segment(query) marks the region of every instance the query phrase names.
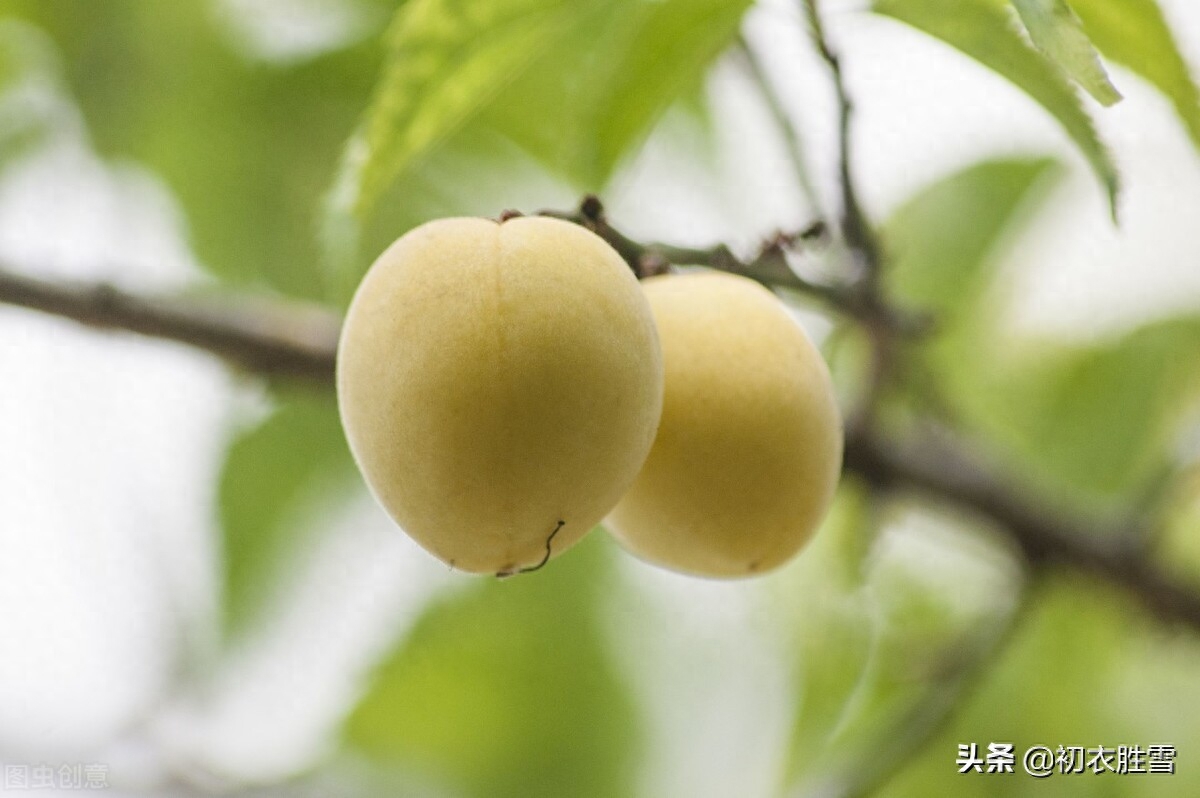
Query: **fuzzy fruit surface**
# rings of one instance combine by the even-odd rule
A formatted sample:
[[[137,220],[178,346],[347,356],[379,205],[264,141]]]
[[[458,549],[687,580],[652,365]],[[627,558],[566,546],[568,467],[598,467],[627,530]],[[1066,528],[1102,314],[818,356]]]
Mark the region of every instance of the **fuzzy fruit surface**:
[[[446,218],[419,226],[395,242],[370,268],[350,305],[339,346],[337,372],[339,410],[352,453],[370,489],[392,518],[424,548],[457,570],[501,574],[542,562],[551,533],[553,556],[573,545],[610,511],[635,478],[651,446],[660,416],[663,390],[663,359],[650,308],[631,270],[605,241],[575,224],[547,218],[525,216],[500,223],[476,218]]]
[[[815,346],[774,295],[750,279],[719,273],[655,277],[642,282],[656,320],[664,354],[665,394],[662,418],[654,446],[636,482],[608,520],[609,527],[626,548],[644,560],[681,572],[717,577],[749,576],[775,568],[796,554],[813,535],[827,512],[840,475],[843,443],[842,423],[828,369]]]

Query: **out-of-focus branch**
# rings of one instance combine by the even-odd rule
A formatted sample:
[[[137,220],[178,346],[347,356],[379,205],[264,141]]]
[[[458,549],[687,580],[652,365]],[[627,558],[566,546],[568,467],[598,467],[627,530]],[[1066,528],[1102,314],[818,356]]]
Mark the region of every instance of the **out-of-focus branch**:
[[[846,440],[845,466],[880,489],[920,493],[936,502],[964,509],[1004,531],[1034,566],[1067,567],[1124,589],[1158,619],[1200,630],[1200,588],[1168,575],[1141,550],[1123,542],[1141,539],[1136,529],[1097,530],[1082,519],[1065,516],[1044,506],[968,454],[965,446],[952,442],[909,447],[881,438],[874,431],[851,429]],[[95,328],[127,331],[190,345],[212,353],[262,375],[300,378],[332,387],[338,319],[284,306],[258,306],[251,312],[178,298],[137,297],[99,284],[61,284],[0,271],[0,302],[65,317]],[[703,260],[689,255],[687,263]]]
[[[865,433],[851,433],[846,439],[846,467],[884,490],[900,490],[918,493],[941,503],[953,505],[1003,530],[1033,567],[1066,567],[1121,588],[1137,598],[1148,611],[1164,622],[1178,623],[1200,631],[1200,588],[1169,575],[1149,558],[1140,543],[1144,538],[1138,518],[1111,529],[1097,529],[1095,525],[1066,515],[1032,498],[1029,491],[1018,489],[972,457],[960,444],[927,441],[918,446],[899,446]]]
[[[785,107],[782,99],[765,67],[754,49],[745,38],[741,37],[738,42],[737,51],[741,56],[748,73],[776,127],[783,137],[787,156],[798,184],[814,210],[820,212],[822,205],[820,197],[812,180],[804,155],[805,148],[801,132]]]
[[[800,0],[813,45],[828,67],[838,105],[838,171],[841,190],[841,234],[858,270],[857,281],[853,284],[864,305],[888,307],[882,296],[882,275],[885,254],[860,201],[853,169],[853,101],[847,88],[840,57],[829,41],[822,18],[818,0]],[[886,325],[876,324],[868,317],[863,326],[871,347],[871,361],[865,389],[854,415],[855,424],[865,426],[872,424],[886,389],[896,377],[902,342]]]
[[[853,173],[852,138],[853,103],[846,86],[839,56],[829,43],[818,6],[818,0],[803,0],[803,7],[814,45],[829,68],[838,102],[838,166],[841,189],[842,233],[848,246],[857,259],[867,281],[872,284],[877,281],[882,261],[880,246],[861,206]]]
[[[124,292],[102,283],[67,283],[31,277],[0,267],[0,303],[22,307],[64,317],[93,328],[125,331],[186,344],[209,352],[254,373],[330,383],[334,373],[333,357],[339,326],[338,320],[315,312],[302,313],[296,308],[281,308],[275,304],[214,305],[196,298],[146,297]]]

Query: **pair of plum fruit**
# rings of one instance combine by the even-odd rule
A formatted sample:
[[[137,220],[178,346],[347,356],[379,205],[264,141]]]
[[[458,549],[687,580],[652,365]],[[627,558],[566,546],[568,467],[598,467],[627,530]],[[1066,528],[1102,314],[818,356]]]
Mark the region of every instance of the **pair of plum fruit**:
[[[354,458],[375,497],[397,523],[431,554],[460,571],[506,575],[535,569],[572,546],[602,521],[628,551],[651,563],[698,576],[733,577],[764,573],[791,559],[811,537],[829,508],[842,465],[842,424],[827,368],[815,346],[774,295],[750,279],[714,271],[653,277],[640,282],[615,250],[594,233],[570,222],[544,217],[518,217],[501,222],[472,218],[443,219],[422,225],[400,238],[369,268],[350,305],[338,349],[337,386],[341,418]]]

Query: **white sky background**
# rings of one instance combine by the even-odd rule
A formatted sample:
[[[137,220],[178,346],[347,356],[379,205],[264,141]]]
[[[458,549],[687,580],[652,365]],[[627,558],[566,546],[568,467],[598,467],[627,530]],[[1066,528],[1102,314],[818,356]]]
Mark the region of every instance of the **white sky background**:
[[[100,746],[115,730],[133,727],[173,672],[169,652],[176,617],[203,618],[210,609],[214,481],[231,423],[261,410],[262,398],[211,360],[178,346],[86,331],[33,313],[0,306],[0,762],[102,758],[152,784],[158,768],[138,745]],[[876,220],[928,180],[989,155],[1055,153],[1070,166],[1070,175],[1006,263],[1016,287],[1012,323],[1022,328],[1083,337],[1131,324],[1169,308],[1200,307],[1200,160],[1165,100],[1120,67],[1112,71],[1125,102],[1097,116],[1125,178],[1121,230],[1110,227],[1103,191],[1054,121],[1015,88],[951,50],[898,24],[859,12],[860,5],[829,3],[828,24],[841,52],[857,109],[856,165],[866,206]],[[214,704],[174,708],[154,733],[174,767],[192,773],[199,762],[262,776],[285,772],[322,747],[326,730],[388,625],[414,608],[432,587],[454,578],[392,529],[375,508],[363,504],[338,522],[347,529],[314,558],[312,589],[256,651],[245,651],[222,679]],[[788,717],[777,697],[788,688],[753,622],[753,593],[672,576],[629,562],[630,577],[674,623],[654,644],[672,656],[699,656],[709,664],[663,690],[671,675],[629,665],[652,709],[651,734],[659,745],[644,785],[648,796],[764,795],[773,789]],[[10,171],[0,185],[0,259],[36,274],[107,279],[127,286],[168,290],[203,277],[184,243],[186,220],[157,180],[133,164],[104,166],[68,130],[53,146]],[[682,242],[753,241],[764,232],[809,218],[776,140],[762,132],[767,118],[734,70],[721,67],[713,89],[728,118],[719,173],[698,172],[672,138],[658,135],[610,199],[610,213],[635,235]],[[822,65],[807,49],[794,3],[775,0],[751,14],[748,31],[803,124],[817,183],[831,196],[834,104]],[[1200,3],[1161,0],[1193,67],[1200,68]],[[293,0],[330,14],[327,0]]]

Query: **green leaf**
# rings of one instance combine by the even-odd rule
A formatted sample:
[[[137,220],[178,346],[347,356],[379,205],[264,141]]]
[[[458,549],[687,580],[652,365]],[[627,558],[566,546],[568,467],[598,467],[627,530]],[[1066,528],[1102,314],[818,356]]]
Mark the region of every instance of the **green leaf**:
[[[0,169],[41,143],[58,120],[50,109],[45,97],[61,91],[60,80],[61,64],[54,44],[40,29],[19,20],[0,18]]]
[[[363,223],[382,193],[395,178],[479,113],[502,89],[533,63],[537,55],[568,33],[574,0],[515,0],[506,3],[493,0],[411,0],[399,8],[388,36],[388,59],[364,119],[345,149],[326,212],[325,245],[335,266],[344,266],[356,256]]]
[[[1200,149],[1200,93],[1168,24],[1155,0],[1071,0],[1071,4],[1083,22],[1085,30],[1095,44],[1108,59],[1127,66],[1159,89],[1170,99],[1196,146]]]
[[[1031,795],[1030,778],[1021,771],[1021,757],[1031,745],[1096,747],[1150,742],[1130,735],[1133,729],[1121,716],[1126,710],[1116,699],[1139,674],[1122,667],[1122,651],[1134,629],[1131,616],[1114,595],[1078,585],[1058,584],[1038,596],[1009,644],[983,672],[982,684],[966,696],[965,705],[949,716],[948,730],[934,737],[919,756],[877,794],[891,798],[936,795],[1017,797]],[[984,756],[989,743],[1013,743],[1016,753],[1015,774],[959,773],[954,763],[958,744],[975,742]],[[1120,780],[1131,776],[1112,776],[1106,791],[1097,793],[1099,782],[1107,777],[1089,772],[1072,775],[1052,774],[1047,781],[1055,782],[1052,794],[1076,798],[1098,795],[1123,795]],[[1152,785],[1149,792],[1133,792],[1139,796],[1158,794]]]
[[[491,105],[484,119],[582,190],[600,191],[626,154],[644,139],[652,124],[671,104],[692,94],[713,60],[734,41],[750,0],[616,0],[581,18],[570,33],[545,52],[533,68],[504,95],[504,102]]]
[[[315,225],[331,172],[368,96],[379,55],[372,41],[287,66],[249,59],[231,40],[221,17],[208,2],[163,3],[158,0],[119,0],[79,3],[72,0],[9,0],[9,8],[48,31],[62,52],[66,80],[85,117],[92,143],[104,157],[135,160],[160,175],[182,205],[191,246],[204,266],[223,279],[243,285],[264,286],[292,295],[320,300],[324,291]]]
[[[632,764],[639,745],[639,727],[632,699],[610,655],[601,612],[605,596],[614,590],[612,568],[613,544],[594,534],[541,571],[507,580],[471,578],[461,591],[432,605],[378,672],[345,726],[345,744],[377,764],[398,771],[401,779],[440,786],[447,794],[480,798],[603,798],[634,793]]]
[[[1161,536],[1157,546],[1160,556],[1166,566],[1186,580],[1200,579],[1200,465],[1193,464],[1183,474],[1175,474],[1168,483],[1161,507]]]
[[[1064,0],[1012,0],[1035,45],[1099,102],[1109,107],[1123,98],[1112,84],[1092,43],[1083,29],[1079,19]]]
[[[224,563],[224,613],[226,630],[234,635],[256,620],[290,560],[312,533],[333,500],[344,494],[355,481],[355,472],[332,398],[299,395],[285,400],[264,422],[239,436],[229,448],[218,489]]]
[[[1200,773],[1182,766],[1200,743],[1200,728],[1191,712],[1179,709],[1200,703],[1200,682],[1194,677],[1200,646],[1193,635],[1166,633],[1148,618],[1131,610],[1129,598],[1093,583],[1055,579],[1043,586],[1009,645],[984,672],[979,684],[949,718],[949,724],[877,794],[882,798],[921,798],[948,795],[964,798],[1021,798],[1042,794],[1065,798],[1190,798],[1200,790]],[[1022,772],[1021,756],[1032,745],[1086,747],[1148,746],[1157,742],[1175,745],[1180,755],[1176,774],[1158,779],[1137,774],[1054,773],[1042,780],[1053,786],[1031,788],[1032,779]],[[979,773],[959,774],[954,764],[958,744],[975,742],[984,756],[989,742],[1014,743],[1016,765],[1014,774]]]
[[[919,726],[928,711],[953,701],[974,658],[985,655],[1010,615],[1013,597],[1019,586],[1018,572],[998,549],[956,528],[949,528],[928,516],[914,516],[883,531],[863,566],[860,582],[851,589],[838,589],[820,574],[829,563],[810,564],[811,594],[798,607],[796,623],[801,629],[798,657],[800,706],[793,728],[788,780],[794,794],[867,794],[855,785],[871,783],[877,770],[889,768],[898,729],[908,733],[908,722]],[[825,528],[822,537],[837,530]]]
[[[9,91],[31,75],[56,76],[62,68],[54,44],[39,28],[18,19],[0,17],[0,91]]]
[[[1106,189],[1114,218],[1116,214],[1119,180],[1116,168],[1075,91],[1059,70],[1027,42],[1015,27],[1006,9],[988,0],[875,0],[873,8],[878,13],[892,17],[945,42],[1006,78],[1029,95],[1056,119],[1079,148]]]
[[[982,162],[936,182],[900,206],[884,228],[885,241],[895,260],[886,287],[900,302],[937,313],[939,337],[923,351],[961,419],[1016,460],[1018,472],[1082,500],[1111,501],[1151,477],[1160,466],[1182,406],[1200,385],[1200,317],[1186,317],[1162,321],[1093,346],[1064,347],[1042,342],[1013,342],[997,332],[990,303],[983,301],[992,282],[996,254],[1059,173],[1054,163],[1040,158]]]
[[[1043,198],[1061,173],[1058,163],[1048,157],[986,160],[944,177],[918,192],[895,211],[884,227],[884,241],[892,259],[887,276],[887,287],[897,299],[919,310],[936,312],[939,326],[944,328],[964,317],[975,317],[976,304],[991,280],[998,250],[1029,213],[1034,202]]]
[[[796,693],[799,701],[792,724],[786,780],[791,783],[823,762],[826,748],[868,664],[874,636],[874,610],[862,588],[863,562],[873,527],[869,497],[854,482],[844,482],[839,489],[829,516],[805,553],[777,579],[783,590],[769,595],[773,608],[797,608],[785,616],[793,642]]]
[[[413,0],[399,11],[391,35],[388,65],[357,135],[349,142],[326,209],[324,238],[329,264],[346,278],[362,273],[359,258],[371,215],[393,200],[406,204],[419,190],[384,195],[397,182],[420,184],[420,172],[439,150],[484,131],[499,135],[572,184],[575,190],[599,190],[670,105],[692,93],[714,58],[733,41],[750,0],[521,0],[512,4],[491,0]]]
[[[958,392],[971,421],[1018,458],[1028,475],[1093,501],[1115,500],[1135,488],[1139,488],[1161,468],[1187,403],[1200,392],[1200,316],[1185,316],[1155,322],[1113,339],[1091,346],[1070,348],[1031,343],[1006,357],[1002,351],[977,352],[973,386]],[[1011,342],[1002,347],[1012,351]]]
[[[362,136],[349,148],[349,169],[361,170],[351,210],[360,216],[396,175],[469,119],[534,61],[536,54],[567,33],[574,4],[567,0],[516,0],[512,2],[455,2],[451,0],[413,0],[400,8],[389,36],[389,59],[362,129]]]

